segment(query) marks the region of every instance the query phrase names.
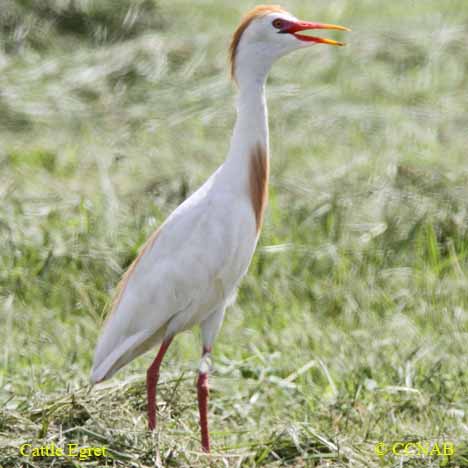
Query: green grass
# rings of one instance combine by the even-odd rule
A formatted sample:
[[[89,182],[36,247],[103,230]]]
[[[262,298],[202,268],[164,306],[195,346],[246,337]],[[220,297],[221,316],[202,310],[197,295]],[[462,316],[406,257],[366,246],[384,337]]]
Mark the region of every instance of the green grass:
[[[214,466],[468,466],[468,292],[468,166],[466,160],[468,90],[468,7],[465,0],[380,2],[341,0],[309,3],[290,0],[285,6],[300,18],[349,25],[348,48],[318,47],[286,57],[273,67],[268,86],[272,157],[270,202],[259,247],[215,346],[210,409]],[[25,443],[108,447],[107,467],[154,466],[158,458],[164,466],[206,466],[209,462],[200,452],[195,382],[201,343],[196,330],[177,337],[163,366],[158,431],[153,437],[146,429],[144,374],[155,352],[136,360],[107,383],[88,392],[87,381],[104,308],[120,276],[147,237],[186,196],[196,189],[223,160],[234,120],[234,87],[228,80],[226,53],[230,35],[249,2],[181,1],[170,2],[91,0],[61,1],[5,0],[0,18],[0,466],[104,466],[103,460],[21,458],[18,447]],[[453,442],[456,450],[454,457],[378,457],[373,450],[379,441]]]

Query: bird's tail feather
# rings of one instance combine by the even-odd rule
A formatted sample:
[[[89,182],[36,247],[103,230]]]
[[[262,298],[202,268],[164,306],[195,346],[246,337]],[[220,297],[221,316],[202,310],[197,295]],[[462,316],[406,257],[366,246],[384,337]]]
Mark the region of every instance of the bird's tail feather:
[[[92,384],[98,383],[111,377],[121,368],[134,359],[162,341],[165,333],[166,327],[162,327],[151,335],[148,331],[143,331],[127,338],[107,356],[100,362],[94,362],[90,380]]]

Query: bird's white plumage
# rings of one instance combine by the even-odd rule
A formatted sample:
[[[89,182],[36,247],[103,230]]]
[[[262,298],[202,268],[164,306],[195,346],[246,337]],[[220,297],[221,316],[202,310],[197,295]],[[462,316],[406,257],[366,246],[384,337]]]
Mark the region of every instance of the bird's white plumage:
[[[170,215],[129,273],[118,301],[105,324],[96,349],[91,380],[97,382],[109,377],[125,364],[155,345],[196,324],[201,324],[204,344],[210,349],[222,322],[225,308],[250,263],[256,244],[264,206],[266,186],[252,188],[252,176],[257,178],[262,169],[265,185],[268,178],[268,135],[267,112],[264,88],[266,77],[274,61],[289,52],[313,44],[300,41],[288,34],[280,34],[271,24],[277,17],[289,21],[296,21],[295,17],[277,7],[257,7],[238,29],[237,39],[235,34],[231,48],[234,75],[239,87],[237,117],[228,155],[223,165],[191,196]],[[263,166],[252,160],[259,157],[254,148],[259,148]]]
[[[174,211],[161,228],[157,237],[150,247],[142,256],[129,278],[118,304],[105,326],[97,346],[91,381],[96,382],[108,377],[128,362],[160,341],[166,336],[171,336],[207,319],[219,309],[224,310],[224,306],[233,294],[238,283],[246,271],[254,251],[257,237],[255,219],[248,196],[237,193],[240,184],[227,184],[225,178],[225,170],[222,166],[203,186]]]
[[[347,29],[340,26],[299,21],[277,5],[259,5],[246,14],[233,35],[229,51],[231,75],[239,86],[237,117],[227,158],[220,168],[192,195],[173,212],[159,230],[152,235],[124,276],[110,314],[105,323],[96,349],[91,381],[98,382],[111,376],[124,365],[147,350],[161,342],[158,353],[147,371],[146,381],[148,424],[150,431],[156,428],[156,391],[161,363],[175,334],[197,324],[201,325],[203,348],[197,383],[202,449],[207,452],[211,451],[208,424],[208,375],[212,346],[223,321],[226,306],[234,300],[236,288],[248,268],[259,236],[268,194],[269,163],[268,124],[265,91],[266,77],[274,61],[291,51],[318,43],[344,45],[340,42],[296,33],[310,29]]]

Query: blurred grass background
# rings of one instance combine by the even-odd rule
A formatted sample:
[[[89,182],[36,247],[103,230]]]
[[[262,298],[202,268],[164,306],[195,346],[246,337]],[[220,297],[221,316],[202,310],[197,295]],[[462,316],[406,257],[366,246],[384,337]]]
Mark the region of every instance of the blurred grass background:
[[[210,414],[215,466],[467,466],[468,198],[467,132],[468,82],[468,5],[465,0],[384,2],[340,0],[304,2],[290,0],[281,5],[303,19],[343,24],[352,28],[344,49],[319,46],[284,58],[274,66],[268,85],[272,157],[270,201],[260,245],[215,347]],[[17,452],[24,442],[107,446],[114,457],[109,466],[153,466],[159,457],[164,466],[206,466],[208,462],[199,452],[198,418],[194,383],[201,345],[196,330],[178,337],[163,366],[159,432],[155,439],[146,432],[144,376],[154,352],[137,360],[106,384],[88,393],[86,387],[103,309],[118,280],[148,234],[224,160],[233,123],[235,89],[228,79],[226,53],[232,31],[252,2],[124,0],[3,0],[0,16],[0,466],[51,466],[51,459],[24,459]],[[453,457],[404,458],[374,455],[376,442],[402,441],[454,442],[457,451]],[[55,466],[99,466],[103,461],[55,459]]]

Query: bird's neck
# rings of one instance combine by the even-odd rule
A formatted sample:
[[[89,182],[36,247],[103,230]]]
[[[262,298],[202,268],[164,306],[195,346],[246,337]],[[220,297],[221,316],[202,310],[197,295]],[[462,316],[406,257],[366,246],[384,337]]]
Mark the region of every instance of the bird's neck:
[[[236,184],[243,190],[248,183],[252,160],[259,148],[268,159],[269,147],[269,137],[267,108],[265,94],[265,79],[257,79],[247,80],[239,83],[239,93],[237,99],[237,116],[233,132],[227,157],[223,167],[223,171],[227,176],[232,184]]]
[[[265,84],[263,80],[247,82],[246,84],[240,86],[237,102],[237,116],[228,157],[235,157],[239,154],[239,149],[249,150],[252,145],[259,144],[267,149],[268,143],[268,125],[267,108],[265,94]]]
[[[253,80],[246,83],[240,83],[237,107],[237,117],[227,158],[217,174],[216,181],[225,189],[242,199],[248,200],[251,205],[256,227],[257,239],[260,232],[268,196],[269,161],[268,124],[265,94],[265,80]]]

